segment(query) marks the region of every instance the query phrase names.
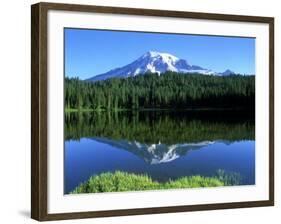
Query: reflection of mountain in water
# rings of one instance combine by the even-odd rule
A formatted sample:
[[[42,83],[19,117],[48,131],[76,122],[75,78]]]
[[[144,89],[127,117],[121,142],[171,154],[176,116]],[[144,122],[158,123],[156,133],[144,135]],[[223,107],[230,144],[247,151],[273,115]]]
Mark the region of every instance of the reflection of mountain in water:
[[[156,144],[149,144],[141,143],[136,141],[116,140],[109,139],[105,138],[100,138],[96,137],[91,139],[99,142],[105,144],[124,150],[128,151],[143,159],[148,163],[153,164],[158,164],[163,163],[170,162],[180,157],[186,155],[190,151],[197,150],[210,145],[214,143],[213,141],[206,141],[195,143],[188,143],[168,145],[160,143]]]

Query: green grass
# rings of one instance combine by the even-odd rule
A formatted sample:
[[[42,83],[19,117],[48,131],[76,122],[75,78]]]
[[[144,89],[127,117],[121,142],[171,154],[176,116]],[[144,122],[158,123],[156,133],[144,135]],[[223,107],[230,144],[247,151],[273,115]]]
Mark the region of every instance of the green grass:
[[[117,171],[113,173],[104,173],[90,177],[87,181],[81,184],[72,191],[71,194],[84,193],[114,192],[133,191],[148,190],[171,189],[188,188],[211,187],[224,186],[225,184],[223,180],[216,177],[204,177],[200,175],[183,177],[176,180],[171,180],[167,182],[163,183],[158,182],[153,180],[147,175],[140,175],[123,172]]]

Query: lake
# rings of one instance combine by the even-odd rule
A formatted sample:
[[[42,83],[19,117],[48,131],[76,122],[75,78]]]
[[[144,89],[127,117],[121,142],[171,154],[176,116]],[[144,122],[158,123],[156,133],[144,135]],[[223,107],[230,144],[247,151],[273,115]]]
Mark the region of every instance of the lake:
[[[123,171],[138,174],[147,174],[154,180],[164,182],[186,176],[197,175],[212,177],[222,171],[231,175],[238,175],[240,179],[239,185],[255,185],[255,128],[252,111],[222,111],[216,110],[190,111],[151,111],[129,112],[86,112],[82,113],[74,112],[65,114],[65,133],[64,190],[66,194],[93,175],[98,175],[105,172]]]

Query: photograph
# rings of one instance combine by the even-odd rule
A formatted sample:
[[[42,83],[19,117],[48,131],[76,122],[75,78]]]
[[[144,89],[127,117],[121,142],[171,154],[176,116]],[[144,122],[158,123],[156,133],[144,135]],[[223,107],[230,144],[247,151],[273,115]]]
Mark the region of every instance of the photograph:
[[[64,194],[81,194],[119,192],[152,191],[190,189],[235,187],[256,184],[255,135],[255,95],[256,37],[222,36],[181,33],[166,33],[119,30],[91,29],[64,27]]]

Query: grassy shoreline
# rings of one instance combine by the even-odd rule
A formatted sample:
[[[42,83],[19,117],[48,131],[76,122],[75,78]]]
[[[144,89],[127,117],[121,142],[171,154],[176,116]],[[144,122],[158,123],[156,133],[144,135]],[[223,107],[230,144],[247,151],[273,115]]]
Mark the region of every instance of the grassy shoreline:
[[[188,188],[211,187],[225,186],[230,184],[226,182],[221,178],[217,177],[204,177],[199,175],[189,176],[184,177],[174,180],[170,180],[166,182],[162,183],[152,180],[148,175],[142,174],[135,174],[124,172],[119,171],[115,171],[114,173],[107,172],[99,175],[92,176],[85,182],[76,187],[70,194],[89,193],[114,192],[135,191],[150,190],[173,189]]]

